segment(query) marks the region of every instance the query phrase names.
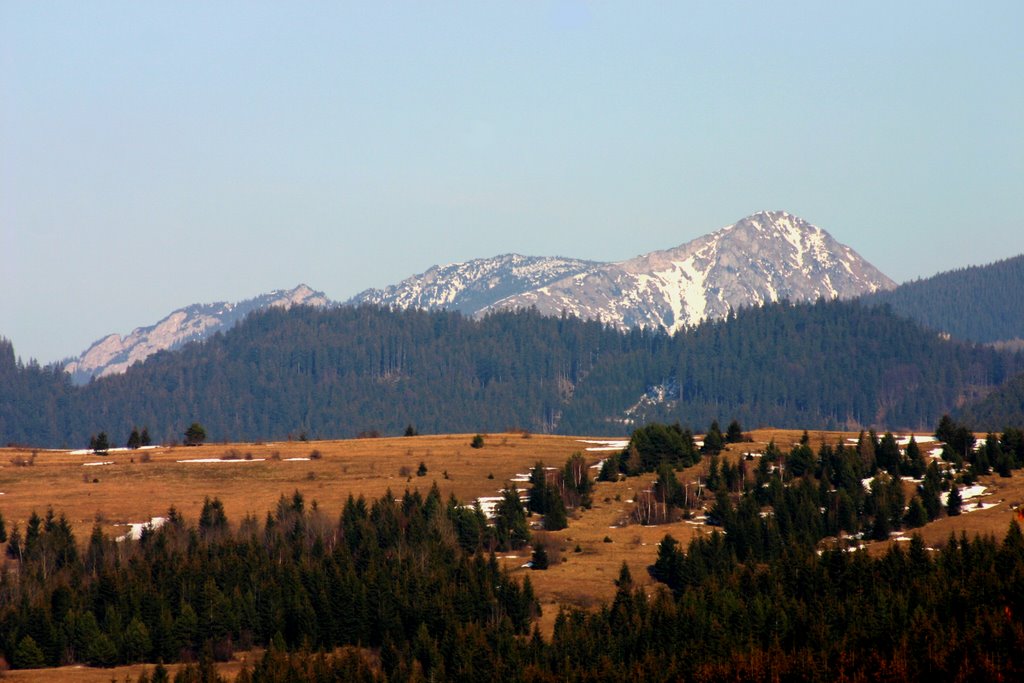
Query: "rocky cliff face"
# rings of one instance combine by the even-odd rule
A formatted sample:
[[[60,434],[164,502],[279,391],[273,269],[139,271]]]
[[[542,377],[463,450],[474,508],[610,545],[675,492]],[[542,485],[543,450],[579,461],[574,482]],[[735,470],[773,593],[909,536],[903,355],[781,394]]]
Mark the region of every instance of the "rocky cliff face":
[[[139,362],[159,351],[177,348],[191,341],[199,340],[217,331],[229,329],[251,312],[277,306],[289,308],[294,305],[324,306],[331,304],[326,296],[303,284],[289,290],[278,290],[238,303],[223,302],[191,305],[173,312],[154,325],[135,329],[128,335],[111,334],[97,341],[77,358],[65,365],[65,369],[76,383],[87,383],[91,378],[121,373],[134,363]]]

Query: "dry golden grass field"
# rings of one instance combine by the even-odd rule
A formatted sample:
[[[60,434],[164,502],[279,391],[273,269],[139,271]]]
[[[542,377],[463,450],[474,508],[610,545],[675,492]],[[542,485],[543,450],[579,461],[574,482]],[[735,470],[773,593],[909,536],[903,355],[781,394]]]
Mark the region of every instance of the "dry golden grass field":
[[[81,544],[97,521],[113,536],[124,534],[128,525],[164,515],[172,505],[194,523],[206,497],[218,497],[233,524],[249,512],[262,519],[281,497],[300,490],[309,506],[314,500],[327,515],[338,515],[348,495],[380,497],[390,490],[397,498],[408,488],[426,492],[435,481],[446,499],[450,493],[466,503],[482,496],[495,496],[509,479],[527,472],[538,461],[560,468],[572,453],[581,451],[595,465],[606,453],[585,450],[599,446],[588,441],[623,437],[572,437],[509,434],[486,434],[483,449],[470,448],[471,434],[324,441],[161,447],[145,451],[115,452],[102,456],[40,450],[0,449],[0,506],[9,530],[17,522],[22,528],[33,510],[42,515],[49,508],[68,517]],[[626,523],[635,495],[654,481],[652,475],[596,485],[593,508],[572,513],[568,529],[546,535],[554,551],[550,570],[533,572],[521,566],[529,560],[530,550],[504,555],[501,560],[514,574],[530,576],[543,608],[541,631],[549,635],[560,604],[592,607],[614,596],[614,581],[623,562],[627,562],[635,581],[656,589],[646,570],[655,560],[657,545],[667,532],[685,545],[695,534],[709,534],[712,528],[683,520],[667,525],[648,526]],[[983,500],[992,507],[937,521],[920,530],[927,546],[939,546],[954,532],[1003,535],[1024,497],[1024,474],[1012,478],[984,477],[980,483],[989,487]],[[141,666],[99,671],[83,667],[5,673],[11,681],[69,680],[86,681],[135,680]],[[772,438],[784,452],[800,439],[800,430],[756,430],[751,435],[754,442],[730,445],[724,457],[736,462],[746,452],[762,450]],[[834,445],[857,434],[834,432],[810,432],[811,446],[816,450],[823,440]],[[679,475],[685,484],[707,469],[707,459]],[[869,544],[871,552],[882,552],[888,543]],[[232,458],[221,462],[180,462],[225,457]],[[230,676],[240,664],[224,665],[224,673]],[[428,469],[426,476],[415,475],[421,461]]]

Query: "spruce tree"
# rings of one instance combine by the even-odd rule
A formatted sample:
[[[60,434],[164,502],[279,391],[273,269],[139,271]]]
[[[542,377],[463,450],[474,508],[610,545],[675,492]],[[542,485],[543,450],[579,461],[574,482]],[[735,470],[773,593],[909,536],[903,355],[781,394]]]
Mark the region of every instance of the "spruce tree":
[[[956,516],[960,515],[963,501],[958,487],[956,484],[952,484],[948,497],[946,509],[949,516]]]
[[[538,544],[534,549],[532,554],[530,568],[534,570],[544,570],[548,569],[549,563],[548,555],[544,544]]]
[[[928,514],[920,496],[914,496],[911,501],[904,519],[905,524],[909,528],[917,528],[925,525],[928,521]]]

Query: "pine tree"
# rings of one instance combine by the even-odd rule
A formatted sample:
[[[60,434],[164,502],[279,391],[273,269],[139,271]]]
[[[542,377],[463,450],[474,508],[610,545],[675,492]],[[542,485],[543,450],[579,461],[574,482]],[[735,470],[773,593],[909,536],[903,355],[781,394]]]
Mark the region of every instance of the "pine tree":
[[[917,528],[925,525],[928,521],[928,514],[920,496],[914,496],[911,501],[904,519],[905,523],[908,528]]]
[[[104,454],[108,452],[110,447],[108,436],[105,431],[101,431],[98,435],[90,438],[90,449],[97,454]]]
[[[739,443],[743,441],[744,437],[741,425],[735,418],[728,426],[725,439],[727,443]]]
[[[18,669],[28,669],[41,668],[46,666],[45,655],[34,639],[30,636],[26,635],[19,642],[14,652],[12,665]]]
[[[141,437],[137,429],[133,427],[133,428],[126,442],[126,447],[131,450],[134,450],[139,448],[141,444]]]
[[[539,544],[534,548],[531,560],[530,568],[534,570],[544,570],[548,569],[549,563],[548,555],[544,544]]]
[[[952,484],[948,497],[946,509],[949,516],[957,516],[961,514],[961,509],[963,500],[958,487],[956,484]]]
[[[725,443],[725,439],[721,431],[717,420],[711,422],[711,424],[707,433],[704,438],[704,443],[701,449],[701,453],[711,455],[715,455],[721,452]]]
[[[193,422],[184,433],[185,440],[184,443],[187,446],[199,446],[206,440],[207,436],[205,428],[199,422]]]

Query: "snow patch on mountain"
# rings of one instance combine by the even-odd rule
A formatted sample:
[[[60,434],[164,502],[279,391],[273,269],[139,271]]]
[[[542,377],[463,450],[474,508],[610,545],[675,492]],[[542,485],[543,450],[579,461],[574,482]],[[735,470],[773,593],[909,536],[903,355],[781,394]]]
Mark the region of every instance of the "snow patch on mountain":
[[[594,262],[558,257],[533,257],[516,254],[505,254],[500,256],[433,267],[426,271],[383,289],[368,289],[351,298],[346,304],[375,304],[402,308],[447,309],[473,314],[511,295],[542,288],[547,284],[588,270],[599,264]]]

